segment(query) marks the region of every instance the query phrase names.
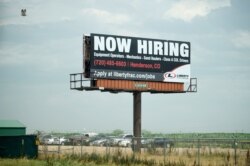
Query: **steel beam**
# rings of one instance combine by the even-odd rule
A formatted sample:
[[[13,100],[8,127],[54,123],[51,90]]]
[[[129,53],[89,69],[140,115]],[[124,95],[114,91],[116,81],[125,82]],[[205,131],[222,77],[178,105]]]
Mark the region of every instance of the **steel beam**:
[[[134,137],[133,144],[134,148],[133,146],[134,151],[140,153],[141,151],[141,92],[133,92],[133,133]]]

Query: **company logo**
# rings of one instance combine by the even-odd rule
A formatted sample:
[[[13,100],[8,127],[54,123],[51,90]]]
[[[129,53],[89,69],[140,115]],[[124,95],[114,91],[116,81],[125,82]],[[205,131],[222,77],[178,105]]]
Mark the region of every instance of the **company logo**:
[[[147,88],[147,84],[141,83],[136,83],[134,84],[135,88]]]
[[[176,78],[176,74],[171,72],[168,72],[164,74],[164,78],[167,79],[171,79]]]

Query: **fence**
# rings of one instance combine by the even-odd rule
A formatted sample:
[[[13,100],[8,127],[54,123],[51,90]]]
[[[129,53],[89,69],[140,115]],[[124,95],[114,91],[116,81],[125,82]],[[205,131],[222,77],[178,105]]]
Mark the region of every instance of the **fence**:
[[[138,140],[138,138],[128,139],[112,138],[106,138],[100,139],[90,142],[84,138],[77,141],[73,141],[64,145],[49,145],[45,144],[39,146],[39,154],[47,157],[51,155],[58,155],[59,158],[62,155],[77,155],[81,157],[82,155],[95,153],[96,154],[109,156],[116,155],[125,155],[123,156],[135,155],[135,154],[148,159],[152,159],[158,162],[166,163],[169,162],[176,162],[181,161],[187,165],[250,165],[250,158],[249,154],[250,144],[250,140],[236,139],[179,139],[157,138],[143,138]],[[133,151],[138,144],[140,144],[140,152],[139,154]]]

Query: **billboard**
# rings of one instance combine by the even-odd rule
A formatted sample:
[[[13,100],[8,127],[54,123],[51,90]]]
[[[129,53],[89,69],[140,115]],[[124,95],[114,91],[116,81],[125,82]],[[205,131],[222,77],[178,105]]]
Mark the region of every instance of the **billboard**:
[[[87,66],[89,74],[86,74],[91,78],[119,79],[126,80],[139,80],[148,81],[171,82],[187,82],[190,78],[190,61],[191,49],[190,42],[167,40],[156,39],[140,38],[136,37],[120,36],[101,34],[90,34],[90,41],[88,60]]]

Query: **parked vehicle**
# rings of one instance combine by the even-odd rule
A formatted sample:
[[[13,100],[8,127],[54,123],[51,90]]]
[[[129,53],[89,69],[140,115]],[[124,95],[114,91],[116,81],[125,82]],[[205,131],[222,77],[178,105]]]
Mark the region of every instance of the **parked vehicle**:
[[[122,134],[124,135],[120,135],[118,138],[114,138],[112,143],[114,147],[115,146],[119,146],[119,143],[124,140],[128,140],[126,139],[131,140],[132,140],[133,136],[134,135],[128,134]]]
[[[59,138],[59,144],[61,145],[65,145],[66,142],[69,142],[69,139],[64,138],[66,137],[63,137]]]
[[[131,146],[132,142],[132,139],[122,139],[124,140],[120,140],[118,143],[118,146],[124,147],[128,147]]]
[[[174,145],[174,141],[166,138],[155,138],[153,142],[153,146],[158,147],[170,147]]]
[[[45,139],[45,144],[52,145],[59,145],[60,143],[60,142],[59,138],[55,137],[51,137],[53,138],[49,138]]]
[[[98,139],[100,140],[96,140],[90,143],[91,146],[104,146],[106,144],[107,140],[108,139]]]
[[[39,140],[41,144],[47,144],[48,139],[51,139],[52,137],[52,135],[46,135],[48,134],[40,136]]]
[[[143,136],[141,136],[140,139],[141,143],[140,141],[141,145],[141,149],[142,148],[152,147],[151,146],[153,140],[148,138],[143,138]],[[134,138],[132,141],[131,148],[132,146],[132,151],[134,149],[135,145],[139,138]]]
[[[142,138],[141,141],[141,147],[146,148],[147,147],[151,147],[153,140],[154,139],[150,139],[146,138],[148,139]]]
[[[89,137],[88,137],[84,135],[75,135],[70,137],[69,137],[68,141],[63,144],[67,145],[89,145]]]

